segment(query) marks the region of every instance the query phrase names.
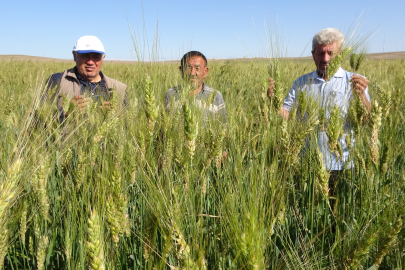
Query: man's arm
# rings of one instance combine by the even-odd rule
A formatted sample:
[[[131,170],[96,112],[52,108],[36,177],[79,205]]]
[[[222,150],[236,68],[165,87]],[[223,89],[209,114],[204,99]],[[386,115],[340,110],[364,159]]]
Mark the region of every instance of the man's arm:
[[[281,107],[280,110],[280,116],[287,120],[288,120],[289,116],[289,111],[287,110],[283,107]]]
[[[170,89],[165,93],[164,101],[164,105],[166,110],[168,111],[170,110],[171,96],[169,93]]]
[[[223,124],[227,124],[228,119],[227,118],[227,113],[224,100],[222,94],[221,95],[218,91],[217,94],[215,98],[215,104],[217,107],[218,108],[217,113],[219,121]]]
[[[164,105],[166,109],[167,113],[176,108],[172,108],[172,105],[175,106],[175,101],[179,99],[179,97],[177,93],[177,88],[175,87],[171,87],[173,88],[168,89],[165,94],[164,101]]]
[[[52,74],[47,80],[45,84],[45,91],[44,91],[42,96],[41,99],[42,102],[46,100],[50,100],[52,103],[55,98],[57,94],[57,91],[61,81],[63,74],[64,73],[54,73],[56,74]],[[55,90],[55,92],[51,91],[54,90]]]
[[[217,94],[214,101],[214,105],[216,105],[218,109],[216,113],[218,117],[218,119],[221,123],[223,126],[223,128],[227,129],[228,125],[227,126],[228,123],[227,112],[224,99],[221,93],[217,92]],[[225,164],[226,164],[228,156],[228,154],[226,150],[223,150],[222,155],[222,163]]]
[[[62,77],[63,74],[61,73],[56,73],[54,74],[53,74],[47,79],[46,84],[46,89],[51,89],[58,86],[60,84]]]
[[[371,106],[367,93],[367,89],[369,82],[370,81],[366,78],[362,76],[358,75],[353,75],[351,78],[351,84],[352,88],[356,94],[360,97],[360,99],[367,110],[368,111],[370,112],[371,108]]]

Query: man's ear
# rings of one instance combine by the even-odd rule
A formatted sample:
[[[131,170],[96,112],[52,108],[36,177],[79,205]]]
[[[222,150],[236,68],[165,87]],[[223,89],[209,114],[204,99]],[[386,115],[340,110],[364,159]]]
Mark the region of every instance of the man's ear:
[[[74,51],[72,51],[73,56],[75,63],[76,61],[76,55]]]
[[[184,72],[182,66],[179,66],[179,70],[181,74],[181,77],[184,78]]]
[[[204,74],[205,72],[204,76],[204,80],[206,78],[209,70],[209,67],[206,66],[204,69],[205,70]]]

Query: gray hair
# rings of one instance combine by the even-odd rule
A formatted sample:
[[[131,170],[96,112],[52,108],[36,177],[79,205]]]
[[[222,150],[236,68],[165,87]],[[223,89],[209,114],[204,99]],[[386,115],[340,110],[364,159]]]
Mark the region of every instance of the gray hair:
[[[320,31],[313,37],[312,46],[312,51],[314,51],[316,46],[319,45],[325,45],[337,42],[340,47],[343,43],[344,43],[345,39],[343,34],[337,29],[331,28],[327,28]]]

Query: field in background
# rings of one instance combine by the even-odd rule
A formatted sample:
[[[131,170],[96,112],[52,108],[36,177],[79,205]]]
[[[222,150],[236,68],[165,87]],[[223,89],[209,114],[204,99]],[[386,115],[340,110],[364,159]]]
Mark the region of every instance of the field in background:
[[[330,269],[405,269],[405,264],[405,199],[403,195],[405,190],[405,107],[404,103],[405,73],[404,60],[373,60],[367,59],[357,72],[370,78],[369,91],[374,106],[370,114],[353,101],[349,115],[356,141],[350,151],[355,166],[338,179],[336,196],[329,197],[327,182],[329,177],[316,146],[316,134],[322,129],[332,130],[331,123],[320,124],[325,114],[309,100],[307,110],[292,114],[290,122],[278,117],[277,108],[265,97],[269,62],[264,60],[226,61],[212,61],[206,83],[221,92],[225,100],[229,122],[227,126],[220,125],[214,118],[204,121],[188,95],[181,96],[184,109],[165,112],[163,104],[165,90],[182,83],[177,62],[123,65],[118,63],[105,63],[102,72],[128,85],[128,108],[124,110],[116,105],[111,111],[104,111],[94,106],[79,114],[66,103],[64,107],[72,113],[66,122],[60,125],[55,119],[54,104],[40,102],[46,78],[51,74],[72,67],[74,62],[32,61],[0,61],[0,130],[0,264],[8,269]],[[314,70],[313,61],[280,61],[280,82],[285,96],[295,78]],[[341,66],[350,71],[348,61]],[[228,158],[222,159],[223,150],[227,152]],[[300,118],[306,111],[309,117]]]
[[[5,61],[29,61],[52,62],[68,62],[73,63],[73,59],[60,59],[44,57],[33,56],[19,55],[0,55],[0,60]],[[371,53],[366,55],[367,59],[374,60],[400,60],[405,59],[405,52],[389,52],[385,53]],[[253,59],[245,58],[241,58],[237,59],[228,59],[234,61],[262,61],[260,60],[266,61],[266,58],[257,58]],[[128,64],[132,64],[135,62],[132,61],[108,60],[106,60],[105,63]],[[288,57],[287,60],[306,60],[311,59],[311,57]],[[225,59],[209,59],[209,61],[228,61]],[[169,62],[180,62],[176,60],[177,61],[166,61]]]

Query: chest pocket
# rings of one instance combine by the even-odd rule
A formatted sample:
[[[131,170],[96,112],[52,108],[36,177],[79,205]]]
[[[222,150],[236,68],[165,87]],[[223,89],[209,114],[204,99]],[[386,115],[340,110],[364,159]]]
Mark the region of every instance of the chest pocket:
[[[335,105],[337,105],[340,109],[341,113],[341,117],[346,117],[346,116],[348,112],[349,105],[350,93],[348,93],[345,91],[332,91],[334,92],[330,92],[328,96],[328,107],[330,111],[332,110]]]
[[[346,83],[346,80],[339,80],[331,82],[328,86],[328,83],[325,87],[325,93],[327,96],[327,101],[329,106],[333,107],[337,104],[342,110],[347,110],[348,105],[351,94],[350,90],[350,86]]]

